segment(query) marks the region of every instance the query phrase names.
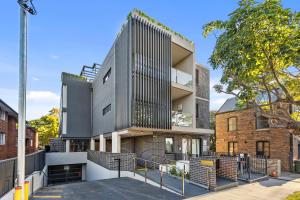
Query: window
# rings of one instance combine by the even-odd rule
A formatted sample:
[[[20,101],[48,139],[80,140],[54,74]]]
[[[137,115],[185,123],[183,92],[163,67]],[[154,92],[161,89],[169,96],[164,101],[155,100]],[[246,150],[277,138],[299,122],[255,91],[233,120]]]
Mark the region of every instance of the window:
[[[26,138],[25,143],[27,148],[28,146],[29,148],[30,142],[29,144],[30,140],[31,139]]]
[[[270,157],[270,142],[266,141],[258,141],[256,144],[256,155]]]
[[[4,110],[0,109],[0,120],[1,120],[5,121],[6,119],[6,114]]]
[[[5,145],[6,141],[5,140],[5,134],[4,133],[0,133],[0,145]]]
[[[107,81],[108,81],[111,74],[111,68],[110,68],[103,78],[103,84]]]
[[[200,104],[196,103],[196,118],[199,118],[199,105]]]
[[[33,145],[33,140],[31,138],[30,143],[31,148]]]
[[[173,138],[165,138],[165,153],[173,153]]]
[[[192,139],[192,154],[195,155],[199,156],[200,154],[200,139]]]
[[[110,104],[104,108],[103,111],[103,116],[109,112],[111,111],[111,104]]]
[[[67,134],[67,112],[63,112],[62,121],[63,119],[62,133],[63,134]]]
[[[267,118],[263,116],[256,116],[256,129],[264,129],[269,128],[269,123],[268,118]]]
[[[238,143],[236,142],[228,142],[228,154],[231,155],[236,155],[238,152]]]
[[[196,85],[200,84],[199,83],[199,71],[200,70],[196,69]]]
[[[63,85],[63,89],[62,87],[63,91],[63,95],[62,97],[63,103],[63,107],[66,108],[67,106],[67,85]]]
[[[228,119],[228,131],[236,131],[237,129],[237,118],[236,117],[232,117]]]

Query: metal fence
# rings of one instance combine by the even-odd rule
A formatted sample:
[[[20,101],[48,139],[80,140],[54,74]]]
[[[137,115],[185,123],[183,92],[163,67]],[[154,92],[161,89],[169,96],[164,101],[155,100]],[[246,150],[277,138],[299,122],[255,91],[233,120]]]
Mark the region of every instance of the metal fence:
[[[12,159],[2,160],[0,162],[0,198],[12,189],[14,188],[17,174],[17,158],[10,158]],[[27,155],[26,154],[25,163],[25,175],[27,176],[31,174],[36,171],[40,171],[44,168],[45,164],[45,153],[44,151],[40,151],[35,153]]]

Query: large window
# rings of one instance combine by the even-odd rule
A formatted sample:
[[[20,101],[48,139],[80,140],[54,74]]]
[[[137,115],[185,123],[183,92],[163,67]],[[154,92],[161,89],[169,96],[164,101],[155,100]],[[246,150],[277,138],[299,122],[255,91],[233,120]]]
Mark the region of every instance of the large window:
[[[237,129],[237,118],[236,117],[232,117],[228,119],[228,131],[236,131]]]
[[[195,155],[199,156],[201,154],[200,149],[200,143],[201,145],[200,140],[201,139],[192,139],[192,154]]]
[[[109,112],[111,111],[111,104],[110,104],[104,108],[103,111],[103,116]]]
[[[109,80],[111,73],[111,68],[110,68],[103,78],[103,84],[107,81]]]
[[[70,151],[73,152],[85,152],[89,149],[90,145],[89,147],[90,143],[90,140],[86,140],[82,139],[84,140],[71,140],[70,143]]]
[[[228,154],[231,155],[236,155],[238,152],[238,143],[236,142],[228,142]]]
[[[63,134],[67,134],[67,112],[63,112],[62,121],[63,119],[62,133]]]
[[[270,157],[270,142],[268,141],[258,141],[256,144],[256,155]]]
[[[165,138],[165,153],[173,153],[173,138]]]
[[[200,70],[196,69],[196,85],[200,84],[199,83],[199,71]]]
[[[269,128],[269,123],[268,118],[267,118],[263,116],[256,116],[256,129],[265,129]]]
[[[63,85],[62,87],[63,91],[62,102],[63,100],[63,107],[66,108],[67,106],[67,85]]]
[[[5,111],[0,108],[0,120],[6,121],[4,120],[6,120],[6,116]]]
[[[5,145],[6,141],[5,143],[5,134],[4,133],[0,133],[0,145]]]

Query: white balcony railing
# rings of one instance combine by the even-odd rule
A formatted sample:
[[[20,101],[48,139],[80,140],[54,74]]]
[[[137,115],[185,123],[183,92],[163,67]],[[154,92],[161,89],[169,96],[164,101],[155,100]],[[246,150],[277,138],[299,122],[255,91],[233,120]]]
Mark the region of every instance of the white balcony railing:
[[[185,86],[188,87],[192,88],[192,75],[176,69],[174,68],[172,68],[171,74],[171,78],[172,82],[174,82]]]
[[[172,111],[172,124],[173,126],[186,127],[192,127],[193,116],[192,113],[185,113],[174,111]]]

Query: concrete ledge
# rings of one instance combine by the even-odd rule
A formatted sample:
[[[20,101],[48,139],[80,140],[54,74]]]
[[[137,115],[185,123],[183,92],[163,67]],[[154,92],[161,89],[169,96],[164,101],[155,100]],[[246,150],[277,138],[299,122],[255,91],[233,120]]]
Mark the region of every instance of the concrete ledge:
[[[54,152],[50,153],[46,153],[46,165],[48,166],[55,165],[59,165],[78,164],[83,164],[87,163],[87,152]]]

